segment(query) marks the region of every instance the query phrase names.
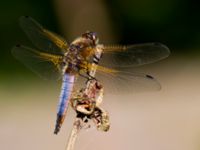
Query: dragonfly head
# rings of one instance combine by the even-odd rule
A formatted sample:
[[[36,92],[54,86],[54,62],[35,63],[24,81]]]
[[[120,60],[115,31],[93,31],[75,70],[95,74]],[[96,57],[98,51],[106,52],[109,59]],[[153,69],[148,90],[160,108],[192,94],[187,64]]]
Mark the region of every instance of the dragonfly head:
[[[87,31],[87,33],[86,31],[83,35],[82,33],[82,37],[92,41],[93,44],[96,45],[98,44],[99,40],[98,36],[97,36],[96,32]]]

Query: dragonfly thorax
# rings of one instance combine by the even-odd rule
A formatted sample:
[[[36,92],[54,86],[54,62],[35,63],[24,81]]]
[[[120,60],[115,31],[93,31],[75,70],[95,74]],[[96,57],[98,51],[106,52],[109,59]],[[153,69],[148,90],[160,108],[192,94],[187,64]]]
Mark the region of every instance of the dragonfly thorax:
[[[73,43],[70,45],[67,53],[65,53],[63,61],[65,65],[64,69],[63,70],[64,73],[71,73],[75,74],[79,72],[81,71],[79,70],[87,70],[87,62],[91,61],[90,60],[89,57],[89,53],[86,57],[85,53],[83,56],[83,52],[87,49],[86,44],[85,46],[81,45],[83,44],[78,42],[76,43],[77,44]]]
[[[67,64],[65,68],[67,68],[67,72],[76,72],[82,70],[87,70],[87,64],[92,62],[93,60],[93,56],[94,56],[96,52],[96,48],[98,44],[98,38],[95,32],[86,32],[72,42],[69,46],[68,50],[65,54],[64,56],[64,60],[65,64]]]

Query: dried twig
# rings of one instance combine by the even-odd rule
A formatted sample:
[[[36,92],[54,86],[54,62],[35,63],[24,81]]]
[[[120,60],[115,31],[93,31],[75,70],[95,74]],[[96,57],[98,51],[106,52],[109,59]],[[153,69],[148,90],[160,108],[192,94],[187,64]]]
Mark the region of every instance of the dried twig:
[[[66,146],[66,150],[73,150],[75,145],[76,140],[78,136],[78,134],[82,127],[81,123],[83,122],[78,118],[76,118],[74,122],[73,127],[71,131],[70,138],[69,136],[68,142]]]
[[[78,134],[84,125],[84,123],[83,118],[85,117],[81,118],[77,117],[76,118],[74,122],[73,127],[71,131],[71,134],[70,134],[66,148],[66,150],[74,150],[74,148],[78,135]],[[92,77],[94,78],[96,73],[97,67],[98,67],[97,62],[95,63],[93,63],[92,66],[93,69],[90,70],[89,75],[91,76],[90,80],[87,82],[86,87],[84,91],[83,95],[85,95],[89,98],[92,97],[90,96],[91,92],[90,90],[94,88],[91,88],[94,86],[93,81],[95,79],[91,79]],[[98,58],[99,61],[101,56],[102,50],[102,48],[97,46],[96,51],[95,57]],[[73,103],[72,106],[77,112],[77,110],[76,106],[73,106]],[[73,96],[72,98],[72,104],[73,102]],[[79,99],[83,99],[81,98],[79,97]],[[77,115],[78,117],[78,112]]]

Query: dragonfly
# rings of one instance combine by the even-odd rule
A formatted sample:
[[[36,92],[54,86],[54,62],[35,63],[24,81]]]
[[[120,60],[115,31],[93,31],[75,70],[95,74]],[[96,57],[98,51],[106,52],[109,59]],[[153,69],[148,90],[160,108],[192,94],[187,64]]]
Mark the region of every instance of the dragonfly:
[[[23,30],[35,47],[36,48],[30,48],[30,47],[18,44],[12,48],[12,54],[27,67],[40,76],[46,79],[55,80],[62,79],[62,85],[58,108],[56,125],[54,133],[57,134],[64,120],[68,106],[70,97],[73,91],[75,84],[79,84],[78,79],[82,78],[91,79],[98,79],[103,85],[105,84],[108,90],[112,90],[111,86],[118,91],[123,90],[128,92],[137,91],[137,89],[146,90],[159,90],[161,87],[158,81],[153,77],[149,75],[132,71],[132,68],[143,65],[156,62],[169,56],[170,52],[168,47],[160,43],[150,43],[127,45],[105,45],[99,43],[99,39],[96,32],[87,31],[70,43],[69,43],[61,36],[53,32],[46,29],[31,17],[27,16],[22,16],[19,20],[20,25]],[[94,64],[96,64],[96,69],[97,73],[95,77],[89,73],[94,69]]]

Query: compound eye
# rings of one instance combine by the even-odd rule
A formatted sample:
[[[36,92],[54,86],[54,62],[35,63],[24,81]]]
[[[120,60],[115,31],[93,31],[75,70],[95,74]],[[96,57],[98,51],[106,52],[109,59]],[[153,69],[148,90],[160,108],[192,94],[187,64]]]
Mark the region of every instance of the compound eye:
[[[92,44],[97,44],[98,42],[98,38],[96,33],[94,32],[87,32],[83,34],[82,33],[82,37],[83,37],[92,41],[94,43]]]
[[[90,32],[89,31],[85,32],[83,35],[82,33],[82,37],[84,37],[88,39],[90,39]]]
[[[95,40],[97,39],[97,36],[95,32],[91,32],[92,39]]]
[[[93,36],[93,40],[95,44],[98,44],[99,39],[98,38],[96,33],[94,31],[92,38]]]
[[[94,41],[96,40],[96,36],[94,34],[92,37]]]
[[[88,31],[82,35],[84,37],[88,39],[93,40],[95,36],[94,33],[95,32],[90,32]]]

